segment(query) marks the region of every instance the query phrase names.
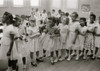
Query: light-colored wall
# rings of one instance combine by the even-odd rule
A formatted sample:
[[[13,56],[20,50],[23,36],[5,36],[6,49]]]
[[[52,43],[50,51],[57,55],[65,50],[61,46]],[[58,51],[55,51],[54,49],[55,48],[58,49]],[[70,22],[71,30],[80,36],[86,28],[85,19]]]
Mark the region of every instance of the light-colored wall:
[[[66,11],[70,13],[74,11],[78,12],[80,16],[88,17],[89,15],[89,13],[83,13],[81,9],[81,5],[85,4],[89,4],[91,8],[92,13],[93,12],[98,16],[100,16],[100,0],[79,0],[78,3],[78,9],[67,9],[66,5],[67,1],[68,0],[61,0],[61,7],[60,8],[64,11]],[[24,7],[19,7],[21,8],[17,7],[13,7],[13,2],[12,4],[13,0],[4,0],[5,3],[3,7],[0,7],[0,16],[2,16],[2,14],[6,11],[8,11],[14,14],[24,14],[29,15],[32,7],[30,5],[30,0],[24,0]],[[52,1],[53,0],[40,0],[40,6],[38,8],[42,10],[43,9],[50,10],[54,8],[51,6],[52,4],[51,5]],[[57,4],[56,2],[55,4]]]

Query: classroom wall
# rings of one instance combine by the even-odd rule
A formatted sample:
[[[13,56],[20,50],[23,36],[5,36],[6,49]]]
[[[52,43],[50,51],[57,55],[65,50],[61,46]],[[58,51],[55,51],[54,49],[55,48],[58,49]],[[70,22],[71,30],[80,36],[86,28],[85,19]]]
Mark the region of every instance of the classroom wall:
[[[100,0],[79,0],[78,3],[78,9],[67,9],[66,5],[67,1],[65,0],[61,0],[61,7],[60,8],[64,11],[68,11],[66,12],[72,13],[74,11],[78,12],[80,16],[88,17],[89,16],[89,12],[84,12],[86,13],[82,12],[81,7],[83,4],[89,4],[90,6],[90,10],[95,13],[96,13],[97,17],[98,16],[100,15]],[[32,7],[30,5],[30,0],[24,0],[24,7],[19,7],[21,8],[17,7],[13,7],[13,1],[11,0],[4,0],[5,3],[3,7],[0,7],[0,18],[4,12],[7,11],[8,11],[14,14],[24,14],[29,15]],[[43,9],[50,10],[55,8],[53,7],[52,6],[52,0],[40,0],[40,6],[38,7],[41,11]],[[56,2],[55,4],[57,4]]]

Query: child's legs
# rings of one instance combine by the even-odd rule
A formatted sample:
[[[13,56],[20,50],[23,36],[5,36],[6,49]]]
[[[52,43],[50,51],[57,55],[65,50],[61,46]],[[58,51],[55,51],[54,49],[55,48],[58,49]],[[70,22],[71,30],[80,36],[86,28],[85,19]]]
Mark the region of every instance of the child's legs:
[[[12,60],[12,69],[15,70],[17,69],[17,64],[18,60]]]
[[[30,52],[31,62],[36,62],[36,52]]]
[[[59,49],[58,52],[58,56],[60,59],[61,55],[61,49]]]
[[[23,65],[26,65],[26,57],[22,57]]]
[[[99,48],[97,46],[95,49],[95,56],[98,52]]]
[[[39,56],[39,51],[36,51],[36,57],[38,60]]]

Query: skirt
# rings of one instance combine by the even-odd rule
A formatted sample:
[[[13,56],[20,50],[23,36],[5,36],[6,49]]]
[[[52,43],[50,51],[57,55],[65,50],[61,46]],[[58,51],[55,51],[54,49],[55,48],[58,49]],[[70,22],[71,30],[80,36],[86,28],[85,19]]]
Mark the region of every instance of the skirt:
[[[78,35],[77,40],[76,38],[75,49],[78,50],[83,50],[84,49],[85,37],[86,36]]]
[[[10,45],[6,45],[2,44],[0,50],[0,60],[4,60],[7,61],[8,60],[7,53],[10,47]],[[16,43],[14,41],[12,52],[11,50],[11,54],[10,58],[11,60],[15,60],[18,59],[18,51],[16,45]]]
[[[67,42],[68,41],[67,45],[67,49],[74,49],[74,44],[75,46],[74,41],[75,43],[76,33],[74,32],[70,32],[68,38]]]
[[[48,51],[54,51],[55,50],[54,46],[55,46],[54,42],[55,44],[55,39],[54,38],[50,38],[50,35],[48,34],[46,34],[43,45],[43,48]]]
[[[27,45],[28,45],[28,43],[22,40],[18,40],[18,52],[21,56],[22,57],[26,57],[28,55],[29,51],[29,49]]]
[[[95,44],[95,38],[93,34],[91,33],[87,33],[85,43],[85,49],[90,50],[94,50]]]
[[[60,37],[54,37],[54,50],[58,50],[61,49],[60,41]]]
[[[29,52],[35,52],[39,51],[39,37],[35,37],[37,38],[31,39],[29,40],[27,44],[28,49],[29,47]]]
[[[62,35],[60,37],[60,42],[61,46],[60,49],[67,49],[67,40],[66,36]]]

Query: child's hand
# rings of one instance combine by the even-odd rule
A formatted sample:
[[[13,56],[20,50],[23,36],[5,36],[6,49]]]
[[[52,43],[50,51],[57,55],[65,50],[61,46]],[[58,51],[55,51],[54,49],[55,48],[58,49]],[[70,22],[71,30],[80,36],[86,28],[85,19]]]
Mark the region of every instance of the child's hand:
[[[9,50],[7,53],[7,56],[10,56],[11,54],[11,52]]]

